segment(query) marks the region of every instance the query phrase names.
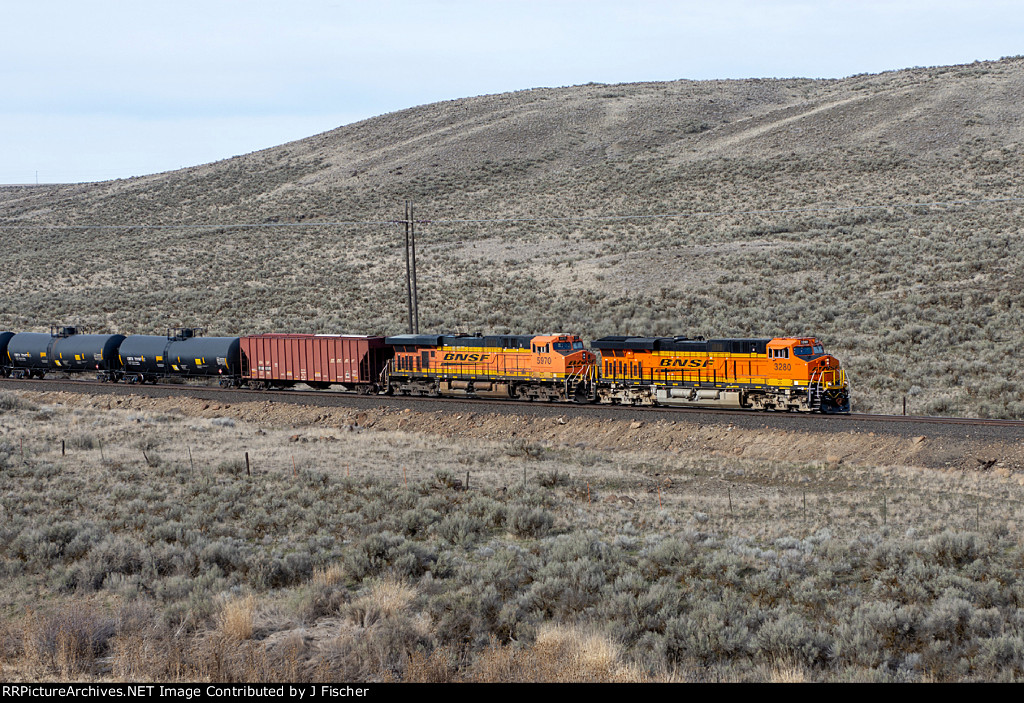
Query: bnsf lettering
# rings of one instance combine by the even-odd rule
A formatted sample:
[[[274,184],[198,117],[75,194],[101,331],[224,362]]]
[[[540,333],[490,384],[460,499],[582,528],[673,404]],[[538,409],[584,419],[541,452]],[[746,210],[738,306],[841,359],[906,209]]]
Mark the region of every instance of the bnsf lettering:
[[[443,360],[446,361],[475,362],[485,362],[489,360],[489,354],[471,353],[446,353]]]
[[[661,367],[699,368],[706,368],[712,364],[712,359],[685,359],[663,358],[660,362]]]

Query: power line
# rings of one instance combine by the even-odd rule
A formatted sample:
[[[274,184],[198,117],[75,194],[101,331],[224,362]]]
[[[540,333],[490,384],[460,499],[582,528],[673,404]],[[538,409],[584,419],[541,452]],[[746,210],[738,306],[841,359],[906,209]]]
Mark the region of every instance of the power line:
[[[819,206],[770,209],[673,212],[647,214],[542,216],[531,217],[415,219],[413,223],[438,225],[453,224],[604,222],[755,215],[800,214],[937,207],[970,206],[990,204],[1024,203],[1024,197],[1004,198],[974,199],[880,204],[874,205]],[[88,229],[117,230],[145,229],[162,230],[175,230],[287,228],[381,226],[404,226],[409,220],[358,220],[291,222],[195,224],[85,224],[77,225],[27,224],[22,221],[0,222],[0,227],[7,229],[83,230]]]
[[[615,221],[704,217],[779,214],[799,214],[846,211],[889,209],[908,209],[927,207],[1024,202],[1024,198],[987,199],[939,201],[912,203],[895,203],[875,205],[862,205],[748,210],[742,211],[704,211],[665,213],[642,215],[575,216],[556,217],[469,219],[441,219],[416,221],[425,224],[485,223],[571,222],[580,221]]]
[[[379,221],[325,221],[303,222],[247,223],[193,224],[130,224],[126,225],[104,224],[63,225],[43,224],[12,224],[0,221],[0,228],[13,229],[83,230],[88,229],[115,230],[150,229],[154,230],[211,229],[243,229],[266,228],[301,227],[367,226],[400,225],[404,224],[405,220],[383,220]]]

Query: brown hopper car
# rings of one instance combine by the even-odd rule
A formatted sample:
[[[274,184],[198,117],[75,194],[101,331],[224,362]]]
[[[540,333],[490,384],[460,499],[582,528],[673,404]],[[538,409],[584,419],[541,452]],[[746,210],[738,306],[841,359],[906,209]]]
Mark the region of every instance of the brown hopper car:
[[[283,388],[303,383],[314,388],[327,388],[335,384],[344,390],[374,393],[380,391],[381,373],[394,352],[384,344],[384,337],[373,336],[319,335],[307,334],[259,334],[240,338],[241,364],[241,383],[255,388]]]

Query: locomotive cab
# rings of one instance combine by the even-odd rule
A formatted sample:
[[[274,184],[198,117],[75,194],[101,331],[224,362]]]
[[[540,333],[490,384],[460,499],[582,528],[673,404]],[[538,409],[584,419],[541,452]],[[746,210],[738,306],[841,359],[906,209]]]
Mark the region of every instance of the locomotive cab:
[[[824,412],[849,412],[850,408],[848,384],[845,371],[838,360],[833,356],[825,353],[823,345],[813,337],[803,338],[779,338],[771,340],[766,347],[771,372],[786,374],[799,385],[807,385],[808,395],[817,401],[816,405]]]
[[[534,358],[533,370],[535,375],[543,377],[549,374],[584,374],[596,363],[596,355],[584,348],[584,343],[581,338],[575,335],[561,334],[537,336],[531,340],[531,348]]]

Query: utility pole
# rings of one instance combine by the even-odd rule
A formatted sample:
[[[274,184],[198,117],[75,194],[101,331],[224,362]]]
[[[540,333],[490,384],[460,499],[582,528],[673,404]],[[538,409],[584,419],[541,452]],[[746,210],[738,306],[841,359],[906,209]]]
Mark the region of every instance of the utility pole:
[[[405,216],[404,220],[405,228],[405,252],[407,295],[407,303],[409,319],[408,328],[409,335],[414,333],[414,321],[412,295],[412,280],[410,262],[410,227],[411,223],[410,206],[409,201],[405,201]]]
[[[412,301],[414,317],[414,333],[419,335],[418,293],[416,270],[416,253],[415,230],[414,207],[412,203],[409,204],[409,222],[411,238],[412,281]]]

